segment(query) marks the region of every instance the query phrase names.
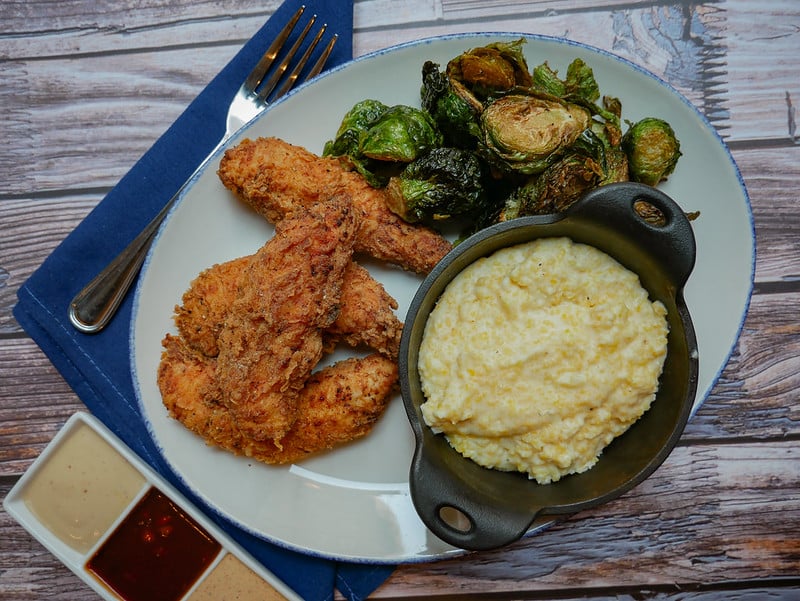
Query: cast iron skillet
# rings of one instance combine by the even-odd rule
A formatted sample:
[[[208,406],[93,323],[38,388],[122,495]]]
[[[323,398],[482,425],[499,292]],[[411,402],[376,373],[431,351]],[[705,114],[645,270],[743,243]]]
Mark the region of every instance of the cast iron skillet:
[[[563,214],[525,217],[491,226],[456,246],[429,274],[414,297],[408,313],[400,345],[400,381],[402,397],[417,442],[410,471],[410,491],[416,510],[426,526],[446,543],[469,550],[485,550],[508,544],[523,536],[536,518],[574,513],[614,499],[646,479],[668,456],[682,433],[695,399],[698,369],[698,354],[694,329],[681,291],[695,263],[696,245],[691,225],[679,206],[665,194],[649,186],[632,183],[611,184],[590,192]],[[628,431],[609,444],[594,467],[583,473],[566,476],[554,484],[540,485],[523,474],[485,469],[453,450],[442,435],[435,435],[424,422],[419,405],[424,402],[417,366],[419,348],[428,316],[448,283],[469,263],[500,248],[540,238],[562,236],[600,249],[637,274],[652,300],[659,299],[668,310],[668,349],[657,395],[650,409]],[[658,208],[666,218],[663,225],[655,226],[642,219],[633,207],[640,200]]]

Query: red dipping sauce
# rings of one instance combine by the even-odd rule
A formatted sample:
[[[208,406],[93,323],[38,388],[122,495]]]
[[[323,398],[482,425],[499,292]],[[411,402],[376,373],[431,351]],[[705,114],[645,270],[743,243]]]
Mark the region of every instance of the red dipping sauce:
[[[151,488],[119,525],[88,562],[86,567],[111,589],[127,601],[176,601],[184,595],[215,558],[221,548],[220,544],[187,514],[156,488]]]

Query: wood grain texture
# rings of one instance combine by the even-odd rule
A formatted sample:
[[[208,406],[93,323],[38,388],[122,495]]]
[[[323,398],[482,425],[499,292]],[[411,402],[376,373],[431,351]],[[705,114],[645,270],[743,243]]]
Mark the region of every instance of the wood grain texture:
[[[755,438],[766,439],[787,437],[800,440],[800,409],[796,402],[796,391],[800,386],[800,328],[795,311],[785,309],[800,298],[799,293],[788,295],[758,295],[754,297],[736,349],[704,405],[688,424],[683,437],[685,443],[695,440]]]
[[[127,12],[118,7],[97,16],[81,1],[67,4],[47,29],[39,18],[28,28],[20,25],[37,7],[21,9],[22,15],[0,22],[7,34],[1,38],[0,99],[9,115],[7,152],[0,155],[0,177],[9,183],[5,193],[17,194],[113,184],[156,139],[266,17],[265,12],[249,13],[244,2],[223,5],[224,19],[208,3],[176,5],[174,13],[142,3]],[[698,4],[688,13],[681,4],[652,8],[636,2],[609,10],[550,12],[546,9],[520,13],[514,2],[488,20],[457,18],[453,12],[437,14],[426,1],[421,12],[411,11],[411,0],[392,10],[373,0],[356,4],[355,54],[362,54],[395,43],[453,31],[512,30],[568,37],[613,52],[654,72],[686,96],[730,140],[789,139],[787,98],[799,98],[800,66],[792,60],[800,43],[797,19],[764,20],[762,14],[773,14],[760,2],[758,14],[728,9],[725,3]],[[378,18],[388,15],[402,24],[387,30]],[[770,0],[779,16],[789,12],[785,1]],[[766,70],[757,66],[769,63],[768,78],[760,80]],[[87,46],[76,48],[75,35]],[[32,163],[42,167],[33,171],[24,167]],[[101,21],[87,23],[86,13]],[[10,35],[16,25],[23,33]],[[736,79],[730,79],[730,70],[735,69]]]
[[[52,251],[102,198],[101,194],[65,194],[52,197],[48,196],[16,198],[7,198],[0,200],[0,293],[0,341],[3,336],[23,333],[11,313],[16,302],[16,291]]]
[[[745,151],[736,150],[733,154],[745,181],[753,211],[757,245],[756,281],[791,281],[800,276],[800,235],[797,216],[797,187],[792,183],[800,180],[800,146],[765,148],[757,146]]]
[[[791,0],[777,0],[764,12],[765,4],[755,3],[726,11],[726,55],[725,65],[727,85],[724,94],[726,98],[727,120],[733,123],[742,124],[736,137],[741,140],[751,139],[756,140],[774,137],[774,132],[782,132],[782,137],[792,144],[798,142],[795,118],[791,116],[800,100],[800,69],[797,50],[800,46],[800,19],[797,15],[797,5]],[[729,82],[741,82],[735,86]]]
[[[687,97],[729,144],[751,199],[757,246],[754,294],[737,346],[705,404],[688,425],[677,449],[652,477],[620,499],[581,514],[506,549],[439,562],[402,566],[373,596],[380,599],[525,599],[792,600],[800,598],[800,419],[797,391],[800,387],[800,197],[800,150],[796,126],[800,89],[800,5],[794,0],[714,0],[700,3],[611,0],[355,0],[354,52],[357,56],[401,42],[444,33],[496,30],[564,36],[614,53],[658,75]],[[4,111],[0,157],[0,493],[3,497],[66,420],[82,403],[10,314],[20,285],[147,149],[279,5],[279,0],[121,0],[117,2],[17,0],[0,4],[0,103]],[[83,601],[97,597],[6,514],[0,510],[0,599]]]
[[[468,594],[475,589],[524,595],[530,592],[556,591],[566,583],[575,588],[599,589],[626,586],[667,587],[676,583],[722,581],[735,574],[737,579],[748,580],[768,571],[775,576],[795,577],[800,553],[800,538],[786,541],[773,525],[779,520],[800,518],[795,500],[800,492],[796,466],[800,456],[796,443],[783,443],[678,447],[654,475],[624,497],[595,510],[583,512],[550,529],[499,551],[475,554],[467,562],[456,559],[420,566],[404,566],[379,592],[388,596],[421,594],[431,579],[437,589],[454,594]]]
[[[578,514],[544,532],[497,551],[422,565],[401,566],[391,580],[376,591],[375,598],[429,596],[433,590],[448,595],[471,595],[475,590],[512,593],[516,596],[559,591],[567,582],[574,591],[652,587],[656,589],[696,582],[726,582],[733,575],[746,582],[768,571],[773,578],[794,578],[800,556],[800,538],[785,540],[785,533],[773,527],[779,520],[800,520],[797,498],[800,492],[796,466],[800,460],[800,450],[796,444],[775,442],[767,444],[698,445],[678,448],[652,477],[623,497],[594,510]],[[8,560],[22,572],[16,585],[37,588],[39,578],[19,566],[24,560],[26,567],[35,557],[47,558],[28,537],[22,535],[5,513],[0,516],[0,533],[15,552]],[[48,576],[70,581],[59,568],[45,564]]]
[[[239,0],[177,0],[166,3],[152,0],[133,0],[99,3],[92,0],[67,0],[59,2],[33,0],[4,3],[2,10],[2,31],[7,33],[0,48],[0,59],[35,60],[62,57],[82,58],[87,55],[153,51],[185,46],[219,45],[224,42],[239,44],[249,39],[280,4],[280,0],[266,0],[256,3]]]
[[[455,31],[513,31],[565,37],[612,52],[649,70],[669,83],[685,96],[730,140],[787,138],[787,112],[785,92],[795,99],[800,95],[800,68],[793,58],[800,43],[800,24],[785,0],[754,4],[714,2],[694,4],[616,3],[606,9],[592,2],[592,8],[580,7],[574,2],[531,3],[525,8],[514,2],[443,2],[443,17],[433,22],[409,23],[391,33],[394,43]],[[370,30],[366,24],[357,39],[356,49],[359,54],[384,47],[388,33],[379,27]],[[469,14],[482,14],[482,19],[467,19]],[[782,19],[771,19],[772,14],[782,15]]]

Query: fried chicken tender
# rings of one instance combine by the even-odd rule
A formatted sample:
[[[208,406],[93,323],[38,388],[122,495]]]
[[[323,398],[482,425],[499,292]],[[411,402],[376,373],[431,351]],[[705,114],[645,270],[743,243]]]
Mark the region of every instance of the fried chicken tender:
[[[292,217],[277,223],[275,234],[252,258],[243,271],[237,296],[230,306],[218,339],[217,376],[222,392],[222,399],[243,434],[256,441],[272,440],[279,443],[296,419],[296,397],[323,354],[322,330],[330,326],[337,318],[344,271],[350,262],[357,223],[350,200],[340,195],[293,213]]]
[[[344,273],[339,304],[340,308],[337,318],[324,332],[325,346],[330,347],[341,341],[355,347],[364,345],[392,358],[397,358],[403,325],[394,312],[398,305],[379,282],[374,279],[365,268],[352,261],[347,266]],[[190,346],[208,357],[215,357],[218,353],[217,340],[223,328],[227,313],[238,293],[241,278],[247,266],[252,259],[251,255],[215,265],[206,269],[195,278],[182,298],[182,305],[175,307],[175,322],[179,333]]]
[[[365,268],[352,261],[345,270],[340,301],[340,312],[338,318],[325,332],[326,339],[333,344],[340,340],[353,347],[366,346],[394,360],[398,357],[403,324],[393,312],[398,306],[397,301],[387,293],[382,284],[375,280]]]
[[[165,404],[171,416],[205,439],[208,444],[270,464],[281,464],[299,461],[313,454],[362,437],[369,432],[386,408],[397,381],[397,367],[395,362],[378,354],[344,360],[313,374],[297,397],[296,420],[278,444],[271,440],[259,441],[244,435],[223,402],[219,380],[217,359],[204,356],[192,348],[181,338],[167,334],[163,342],[164,350],[158,373],[158,383]]]
[[[313,374],[299,395],[297,419],[288,433],[281,441],[281,449],[259,449],[257,459],[271,463],[281,463],[294,462],[306,458],[309,454],[360,438],[368,433],[384,411],[396,386],[398,375],[398,363],[378,354],[373,354],[363,358],[351,358],[340,361]]]
[[[288,216],[299,207],[306,207],[317,202],[332,190],[342,190],[351,197],[360,219],[354,250],[397,265],[418,273],[427,273],[453,246],[433,229],[407,223],[390,211],[386,202],[385,190],[372,188],[359,173],[347,170],[337,158],[320,157],[299,146],[292,145],[278,138],[259,138],[255,140],[246,139],[234,147],[227,150],[221,160],[218,174],[223,184],[261,215],[275,223]]]
[[[223,327],[229,309],[237,296],[241,278],[245,269],[254,256],[250,255],[214,265],[204,270],[191,282],[189,287],[182,297],[182,304],[176,307],[174,320],[179,333],[190,346],[208,357],[216,357],[219,352],[217,341]]]

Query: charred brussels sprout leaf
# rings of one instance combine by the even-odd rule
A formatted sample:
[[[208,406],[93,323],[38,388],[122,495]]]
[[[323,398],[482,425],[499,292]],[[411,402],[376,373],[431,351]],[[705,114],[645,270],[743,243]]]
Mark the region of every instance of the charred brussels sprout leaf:
[[[532,72],[532,85],[533,89],[560,99],[566,102],[582,105],[594,115],[598,115],[608,122],[618,125],[620,116],[621,106],[618,101],[614,104],[610,105],[605,102],[598,104],[600,97],[600,89],[592,70],[582,59],[575,59],[569,64],[565,79],[560,79],[557,72],[550,67],[546,62],[534,68]],[[609,97],[610,102],[616,100]]]
[[[574,59],[567,68],[567,73],[565,85],[566,89],[566,98],[575,102],[580,101],[589,104],[595,104],[600,97],[600,93],[599,86],[594,78],[593,71],[582,59]]]
[[[408,165],[399,176],[391,178],[387,187],[388,205],[391,210],[408,222],[416,222],[431,219],[446,219],[453,216],[473,213],[482,208],[486,198],[482,182],[482,170],[480,162],[473,152],[460,149],[444,147],[433,150]]]
[[[666,121],[657,118],[647,117],[631,125],[622,138],[621,146],[628,158],[630,176],[632,180],[654,186],[672,173],[681,154],[680,149],[680,144],[672,128]]]
[[[546,61],[532,70],[532,84],[535,89],[558,98],[564,98],[566,95],[566,84],[558,76],[558,72],[553,70]]]
[[[579,153],[594,158],[601,167],[603,175],[598,185],[602,185],[629,180],[629,174],[627,156],[620,147],[619,142],[621,136],[617,127],[609,124],[593,121],[592,126],[583,132],[576,143],[570,150],[574,153]]]
[[[590,117],[589,112],[579,106],[529,95],[514,94],[502,97],[489,104],[481,115],[483,134],[482,146],[490,163],[502,170],[527,174],[538,174],[563,155],[589,125]]]
[[[618,145],[606,150],[605,157],[605,161],[603,165],[603,176],[599,185],[628,181],[629,179],[629,169],[627,156]]]
[[[604,176],[603,166],[594,157],[578,154],[571,154],[562,158],[539,175],[533,177],[509,196],[498,220],[503,221],[527,215],[545,214],[564,211],[581,197],[584,193],[599,186]]]
[[[621,102],[618,98],[611,96],[603,96],[603,107],[611,114],[615,117],[615,121],[616,121],[618,125],[621,118],[622,108]]]
[[[480,127],[478,121],[479,111],[453,89],[447,76],[439,70],[439,64],[428,61],[423,65],[422,76],[421,102],[422,106],[432,117],[443,136],[445,145],[463,148],[473,148],[480,133]]]

